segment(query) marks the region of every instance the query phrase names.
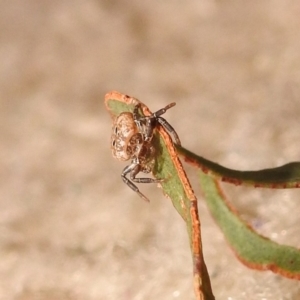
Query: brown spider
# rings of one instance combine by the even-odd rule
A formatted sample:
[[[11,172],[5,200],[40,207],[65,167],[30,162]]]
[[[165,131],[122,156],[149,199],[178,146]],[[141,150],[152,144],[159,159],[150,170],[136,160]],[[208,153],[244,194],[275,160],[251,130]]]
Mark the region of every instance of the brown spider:
[[[138,188],[133,182],[138,183],[158,183],[163,181],[163,179],[145,178],[135,178],[139,172],[148,173],[152,171],[154,164],[154,158],[155,150],[152,144],[152,140],[155,128],[160,124],[170,133],[172,134],[176,143],[180,145],[181,144],[178,136],[174,129],[161,115],[165,113],[169,108],[173,107],[177,103],[172,103],[148,116],[140,116],[139,113],[140,103],[135,105],[133,113],[128,112],[124,112],[117,116],[113,125],[111,140],[112,153],[115,158],[122,161],[126,161],[131,159],[131,164],[125,167],[122,172],[121,175],[123,182],[125,183],[142,198],[147,201],[149,201],[147,197],[140,192]],[[130,180],[125,176],[130,175]]]

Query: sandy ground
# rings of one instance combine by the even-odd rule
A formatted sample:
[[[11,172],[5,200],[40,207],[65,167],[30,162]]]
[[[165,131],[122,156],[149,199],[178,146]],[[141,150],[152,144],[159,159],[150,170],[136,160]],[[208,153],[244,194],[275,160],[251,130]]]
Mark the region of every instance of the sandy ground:
[[[115,90],[137,97],[155,111],[173,100],[178,104],[165,116],[177,130],[185,147],[207,158],[236,169],[257,169],[276,166],[300,159],[300,17],[300,5],[298,0],[250,1],[203,1],[95,0],[86,1],[4,0],[0,2],[0,164],[1,195],[0,204],[0,300],[92,300],[193,299],[191,258],[184,224],[170,203],[154,185],[145,185],[140,188],[152,201],[148,206],[121,182],[120,173],[124,165],[111,158],[110,147],[111,120],[104,107],[103,98],[106,91]],[[206,260],[216,298],[231,300],[300,300],[300,283],[271,273],[250,270],[237,261],[211,217],[197,185],[196,171],[187,168],[198,196]],[[225,186],[231,200],[245,218],[263,234],[278,242],[300,247],[299,190],[271,191]]]

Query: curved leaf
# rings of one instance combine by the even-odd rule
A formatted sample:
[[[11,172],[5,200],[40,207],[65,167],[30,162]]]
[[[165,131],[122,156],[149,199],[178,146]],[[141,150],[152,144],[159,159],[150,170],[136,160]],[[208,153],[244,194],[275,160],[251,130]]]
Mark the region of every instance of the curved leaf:
[[[285,188],[300,188],[300,162],[292,162],[276,168],[265,169],[256,171],[240,171],[227,168],[208,160],[189,151],[180,146],[176,145],[176,148],[178,152],[184,159],[188,163],[200,169],[205,173],[210,175],[219,180],[237,185],[248,185],[256,187],[269,188],[276,188],[280,189]]]
[[[294,279],[300,280],[300,250],[293,247],[278,244],[256,233],[249,225],[242,221],[233,209],[231,205],[228,205],[217,181],[200,171],[200,183],[205,196],[206,201],[212,215],[224,234],[227,240],[239,259],[246,265],[251,268],[262,270],[270,270],[283,276]]]

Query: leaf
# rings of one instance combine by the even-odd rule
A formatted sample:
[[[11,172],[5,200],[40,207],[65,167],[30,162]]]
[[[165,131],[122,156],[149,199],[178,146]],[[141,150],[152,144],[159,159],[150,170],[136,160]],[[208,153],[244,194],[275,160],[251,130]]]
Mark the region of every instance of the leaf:
[[[278,244],[258,234],[247,224],[241,220],[232,207],[225,198],[217,181],[200,171],[200,183],[205,196],[206,201],[212,215],[224,234],[231,247],[239,259],[246,265],[251,268],[262,270],[270,270],[283,276],[294,279],[300,280],[300,251],[293,247]]]
[[[169,135],[161,126],[157,126],[157,129],[153,141],[156,151],[156,160],[153,172],[155,178],[165,179],[161,184],[165,196],[169,198],[178,212],[186,223],[192,255],[194,274],[194,287],[197,300],[211,300],[215,299],[212,292],[210,281],[206,266],[204,260],[202,250],[202,245],[200,227],[200,221],[198,215],[197,199],[196,198],[180,161],[172,141]],[[114,117],[126,111],[132,112],[134,107],[137,103],[141,103],[141,110],[144,115],[150,115],[151,113],[147,107],[136,99],[116,92],[110,92],[105,97],[105,103],[108,110]]]
[[[175,146],[178,152],[184,159],[188,163],[200,169],[205,173],[221,181],[231,183],[237,185],[245,185],[264,188],[300,188],[300,162],[292,162],[276,168],[265,169],[256,171],[240,171],[227,168],[208,160],[189,151],[180,146]]]

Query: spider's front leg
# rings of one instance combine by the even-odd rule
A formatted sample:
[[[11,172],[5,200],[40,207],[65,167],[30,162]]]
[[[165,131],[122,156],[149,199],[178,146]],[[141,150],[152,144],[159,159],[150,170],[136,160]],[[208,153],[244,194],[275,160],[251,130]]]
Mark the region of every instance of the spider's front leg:
[[[136,104],[133,111],[133,118],[137,127],[138,128],[140,133],[142,133],[143,137],[145,142],[149,143],[151,140],[153,136],[153,132],[155,128],[156,124],[156,117],[152,116],[154,115],[148,116],[140,116],[138,112],[141,106],[140,104]]]
[[[144,139],[149,142],[152,139],[154,130],[158,123],[164,127],[173,137],[176,144],[181,145],[181,142],[177,133],[173,127],[162,117],[160,116],[165,113],[166,113],[166,111],[176,105],[174,102],[157,111],[149,116],[145,116],[141,117],[138,114],[138,110],[140,106],[141,105],[136,105],[133,113],[134,119],[139,129],[143,127],[142,123],[143,125],[144,123]]]
[[[141,168],[139,164],[134,159],[133,162],[129,165],[125,167],[121,174],[122,179],[125,184],[126,184],[134,191],[143,199],[148,202],[150,202],[148,198],[143,194],[142,194],[138,188],[133,182],[140,183],[158,183],[163,181],[164,180],[149,178],[136,178],[136,175],[140,172]],[[130,173],[130,180],[125,176]]]
[[[173,127],[162,117],[157,117],[156,119],[158,123],[162,125],[168,132],[172,134],[177,145],[181,145],[181,142],[177,133]]]
[[[138,111],[141,105],[139,104],[141,103],[137,104],[136,104],[133,111],[133,117],[134,121],[137,126],[139,130],[139,132],[143,132],[143,127],[141,119],[144,119],[139,116],[139,112]]]

